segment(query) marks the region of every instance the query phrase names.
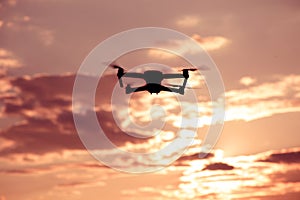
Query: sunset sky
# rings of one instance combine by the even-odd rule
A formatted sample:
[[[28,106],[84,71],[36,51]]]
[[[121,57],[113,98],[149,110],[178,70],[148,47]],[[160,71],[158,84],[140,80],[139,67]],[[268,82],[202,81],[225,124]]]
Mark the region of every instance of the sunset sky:
[[[2,0],[0,6],[0,200],[99,199],[152,199],[156,200],[175,199],[255,199],[259,200],[300,199],[300,61],[299,57],[300,13],[300,2],[296,0],[212,1],[163,1],[135,0],[131,1],[27,0]],[[196,41],[205,49],[218,68],[224,82],[226,105],[223,131],[212,151],[203,159],[199,159],[200,148],[211,121],[212,104],[207,86],[201,71],[190,73],[189,86],[184,96],[163,92],[156,96],[145,92],[128,95],[118,86],[115,69],[107,68],[97,87],[95,109],[99,122],[109,139],[123,151],[144,153],[156,151],[180,137],[187,138],[194,137],[194,141],[179,159],[167,167],[154,173],[138,174],[125,173],[107,167],[90,155],[80,139],[74,125],[73,114],[81,118],[88,128],[92,111],[83,112],[84,105],[72,106],[72,91],[77,71],[85,58],[98,44],[113,35],[129,29],[141,27],[162,27],[182,32]],[[145,49],[122,55],[115,61],[129,70],[138,71],[156,68],[146,63],[161,63],[170,67],[165,72],[178,73],[178,69],[188,64],[186,60],[156,49]],[[140,170],[157,161],[167,162],[175,152],[171,151],[158,157],[149,157],[134,161],[105,146],[98,153],[109,158],[119,168]],[[185,55],[194,53],[184,40],[163,44]],[[155,136],[147,139],[134,138],[132,134]],[[131,83],[135,86],[142,83],[124,79],[125,84]],[[149,124],[154,125],[146,130],[138,127]],[[195,93],[197,102],[190,101]],[[138,125],[133,127],[129,118]],[[82,76],[87,79],[95,77]],[[180,110],[180,102],[184,109]],[[161,128],[161,121],[165,122]]]

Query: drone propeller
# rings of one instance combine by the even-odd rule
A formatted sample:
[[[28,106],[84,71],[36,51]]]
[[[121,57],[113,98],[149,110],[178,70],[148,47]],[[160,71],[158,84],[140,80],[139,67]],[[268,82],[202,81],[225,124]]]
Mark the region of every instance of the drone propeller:
[[[119,80],[120,87],[123,87],[123,82],[121,78],[122,78],[122,77],[125,73],[125,72],[124,68],[123,68],[118,65],[114,63],[107,62],[103,62],[102,64],[107,65],[115,69],[118,69],[117,75]]]
[[[199,65],[201,66],[182,66],[183,69],[182,69],[178,71],[182,71],[185,70],[190,71],[203,70],[203,71],[211,69],[207,66],[205,65]],[[184,68],[186,67],[186,69]]]
[[[199,69],[194,68],[188,68],[186,69],[182,69],[179,71],[195,71]]]
[[[102,64],[106,65],[115,69],[123,70],[124,72],[124,68],[117,64],[109,62],[102,62]]]
[[[123,70],[124,72],[124,68],[123,68],[118,65],[114,64],[110,64],[109,66],[115,69]]]

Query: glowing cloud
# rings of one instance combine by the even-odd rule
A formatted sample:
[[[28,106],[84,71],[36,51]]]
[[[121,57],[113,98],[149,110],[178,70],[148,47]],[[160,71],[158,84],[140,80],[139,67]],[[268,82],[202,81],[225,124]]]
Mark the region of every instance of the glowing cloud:
[[[257,85],[238,90],[233,90],[226,92],[227,107],[226,116],[226,121],[237,120],[243,120],[248,121],[270,116],[275,114],[291,112],[296,112],[300,111],[300,100],[298,95],[297,95],[300,91],[300,75],[290,75],[288,76],[280,76],[271,82],[267,82]],[[247,82],[249,83],[250,78]]]
[[[240,120],[249,121],[271,116],[276,114],[300,111],[300,75],[290,75],[288,76],[279,76],[268,82],[258,83],[254,84],[257,80],[249,77],[245,77],[241,79],[245,87],[240,89],[227,91],[226,94],[226,121]],[[171,125],[176,128],[197,128],[207,126],[214,122],[211,121],[212,109],[216,104],[209,101],[209,98],[196,104],[191,102],[187,99],[181,100],[180,105],[177,100],[163,93],[157,96],[152,96],[147,93],[140,93],[138,98],[132,99],[133,102],[130,108],[130,115],[138,122],[151,122],[150,115],[145,115],[145,111],[149,110],[154,104],[158,104],[162,106],[167,114],[163,120],[166,122],[166,125]],[[125,111],[120,111],[123,109],[127,110],[127,106],[126,107],[120,108],[119,117],[130,124],[131,123]],[[156,113],[157,119],[162,119],[160,113]],[[124,123],[120,126],[128,127]],[[179,109],[181,105],[185,109]]]
[[[201,37],[200,35],[196,34],[195,34],[191,37],[195,40],[200,43],[203,48],[208,51],[216,50],[221,48],[225,46],[229,41],[227,38],[221,36],[217,36]]]
[[[198,34],[194,34],[191,38],[197,41],[200,45],[202,47],[207,51],[211,51],[219,49],[223,47],[230,42],[227,38],[220,36],[216,36],[202,37]],[[189,40],[174,40],[165,43],[161,45],[161,48],[167,48],[175,53],[182,55],[191,54],[195,54],[200,53],[198,46],[196,49],[194,45],[193,46],[189,45],[191,44]],[[148,56],[153,56],[163,58],[174,58],[176,55],[171,52],[167,52],[162,50],[154,49],[150,49],[148,54],[150,55]]]
[[[247,76],[246,77],[242,77],[240,80],[240,84],[247,86],[249,86],[255,83],[256,81],[257,80],[251,77]]]
[[[200,21],[199,17],[195,16],[185,16],[181,18],[176,21],[176,25],[180,27],[184,27],[189,28],[194,27],[198,25]]]
[[[54,32],[50,30],[39,30],[38,32],[37,30],[38,37],[39,35],[40,40],[45,46],[49,46],[53,44],[54,40]]]
[[[0,49],[0,69],[1,67],[4,68],[16,68],[21,66],[20,60],[16,59],[15,55],[11,52],[5,49],[1,48]]]

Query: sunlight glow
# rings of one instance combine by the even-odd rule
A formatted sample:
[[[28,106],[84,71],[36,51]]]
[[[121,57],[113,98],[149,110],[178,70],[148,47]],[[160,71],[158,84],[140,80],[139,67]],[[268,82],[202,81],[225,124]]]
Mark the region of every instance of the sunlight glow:
[[[214,149],[214,159],[220,161],[223,159],[224,155],[224,151],[220,149],[216,149],[215,151]]]

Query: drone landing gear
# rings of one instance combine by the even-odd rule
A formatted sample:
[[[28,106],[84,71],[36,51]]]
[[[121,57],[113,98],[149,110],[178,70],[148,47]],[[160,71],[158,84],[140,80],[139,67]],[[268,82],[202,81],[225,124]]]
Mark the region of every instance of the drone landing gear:
[[[131,88],[131,86],[129,84],[126,86],[126,94],[129,94],[135,91],[133,90],[135,89]]]
[[[184,87],[180,87],[179,90],[179,94],[184,95],[184,90],[185,88]]]

